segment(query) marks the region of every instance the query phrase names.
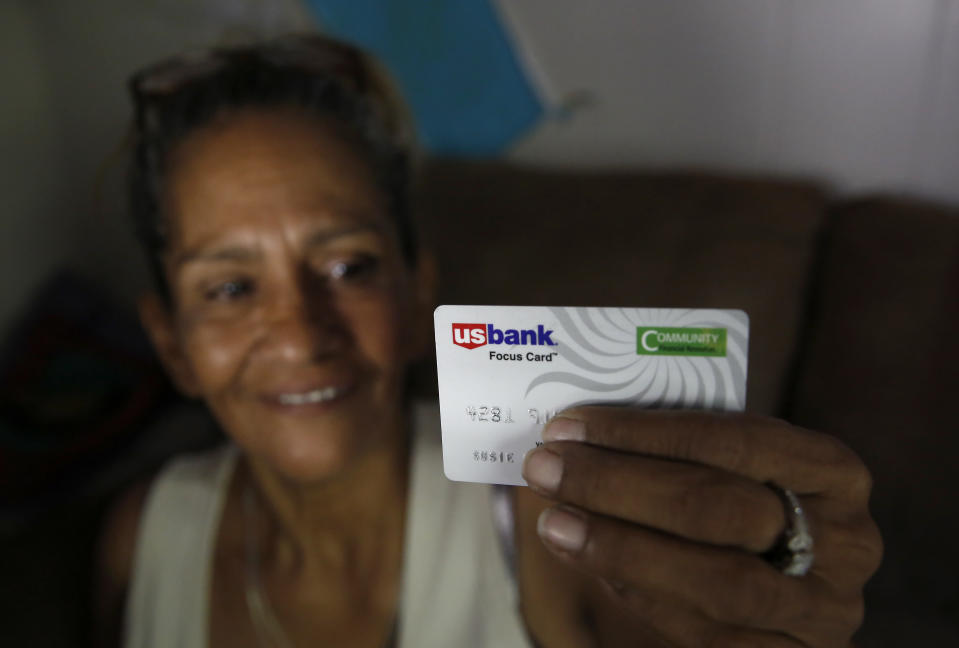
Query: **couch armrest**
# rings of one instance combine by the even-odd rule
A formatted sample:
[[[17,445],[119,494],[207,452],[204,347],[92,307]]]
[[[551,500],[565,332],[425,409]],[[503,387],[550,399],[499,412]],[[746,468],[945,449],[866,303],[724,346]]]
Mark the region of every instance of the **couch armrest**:
[[[872,198],[839,205],[833,212],[824,240],[806,346],[789,415],[794,422],[837,435],[861,455],[875,476],[872,506],[886,545],[885,562],[867,589],[867,620],[863,630],[863,645],[959,645],[959,565],[955,560],[955,546],[959,531],[959,507],[955,500],[959,436],[956,391],[959,381],[959,345],[955,344],[959,314],[959,210],[893,199]],[[914,633],[921,628],[929,637],[920,642]]]

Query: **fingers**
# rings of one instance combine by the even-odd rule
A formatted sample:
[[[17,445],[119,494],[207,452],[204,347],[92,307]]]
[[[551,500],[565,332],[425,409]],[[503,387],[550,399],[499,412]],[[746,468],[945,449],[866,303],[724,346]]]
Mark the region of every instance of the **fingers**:
[[[547,545],[562,559],[582,570],[619,585],[614,588],[625,605],[640,609],[650,601],[661,601],[669,609],[687,608],[693,610],[711,623],[730,628],[716,642],[738,636],[743,642],[724,645],[750,645],[745,638],[753,634],[754,645],[794,645],[829,646],[846,645],[861,621],[862,608],[859,596],[843,597],[817,578],[787,578],[757,557],[736,550],[695,543],[613,519],[565,507],[545,510],[540,519],[539,530]],[[769,632],[766,643],[755,639]]]
[[[551,443],[528,454],[524,468],[524,475],[531,487],[544,495],[598,513],[659,529],[675,535],[710,544],[739,547],[758,554],[773,546],[785,526],[784,508],[777,494],[762,484],[735,474],[700,465],[651,458],[607,450],[579,443]]]
[[[617,583],[605,582],[606,596],[618,607],[627,609],[645,620],[644,626],[653,632],[658,640],[657,645],[721,648],[804,648],[806,644],[785,634],[742,628],[719,623],[678,601],[669,599],[663,595],[644,591]]]
[[[753,415],[687,411],[653,411],[622,407],[597,406],[569,409],[549,423],[542,434],[545,441],[584,441],[589,444],[632,453],[703,464],[744,476],[761,483],[772,481],[799,494],[819,493],[852,501],[867,501],[871,486],[870,475],[856,455],[833,437],[801,429],[778,420]]]
[[[811,575],[824,581],[837,591],[860,591],[880,565],[883,553],[883,543],[877,526],[866,510],[857,514],[847,512],[843,519],[835,519],[824,513],[819,498],[806,498],[804,505],[815,543],[815,561]]]
[[[580,443],[556,442],[538,448],[528,453],[523,474],[533,490],[551,499],[589,511],[647,527],[690,540],[717,546],[737,548],[756,554],[764,553],[778,541],[786,525],[784,506],[776,493],[765,485],[728,472],[700,465],[615,452]],[[847,505],[838,510],[837,504],[820,496],[803,496],[805,515],[816,543],[814,571],[838,588],[861,588],[878,567],[882,553],[882,544],[878,529],[865,508],[856,512]]]

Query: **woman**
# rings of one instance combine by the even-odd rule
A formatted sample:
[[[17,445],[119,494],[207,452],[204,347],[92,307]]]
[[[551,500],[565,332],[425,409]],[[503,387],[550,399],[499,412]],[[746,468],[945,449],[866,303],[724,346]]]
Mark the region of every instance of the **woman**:
[[[407,366],[430,341],[432,265],[417,243],[407,209],[411,135],[394,96],[370,60],[349,46],[313,35],[164,62],[133,77],[132,86],[137,109],[137,157],[131,185],[134,211],[158,278],[158,290],[141,301],[141,317],[166,368],[181,392],[204,401],[234,444],[207,456],[179,459],[119,502],[104,531],[100,608],[105,627],[118,628],[124,615],[126,646],[373,646],[400,645],[847,646],[862,617],[862,586],[878,565],[882,545],[868,512],[869,474],[855,456],[833,439],[777,421],[749,416],[594,407],[566,411],[544,429],[544,445],[526,456],[524,474],[531,487],[505,494],[516,535],[496,534],[486,519],[487,489],[443,480],[434,446],[436,417],[428,408],[412,412],[403,390]],[[499,536],[516,556],[509,564],[495,545]],[[816,540],[813,558],[804,522]]]

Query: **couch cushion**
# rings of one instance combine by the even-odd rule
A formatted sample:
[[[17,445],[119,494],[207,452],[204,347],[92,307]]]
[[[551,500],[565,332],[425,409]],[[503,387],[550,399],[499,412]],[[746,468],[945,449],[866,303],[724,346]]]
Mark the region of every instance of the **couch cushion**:
[[[682,173],[581,172],[537,170],[498,163],[432,162],[426,166],[418,205],[427,237],[436,253],[441,271],[439,303],[743,308],[752,317],[748,406],[752,411],[776,413],[794,352],[814,243],[824,212],[823,192],[809,183]]]
[[[959,317],[959,211],[896,200],[875,198],[842,205],[835,210],[824,247],[808,341],[790,417],[798,423],[837,435],[861,455],[874,474],[873,510],[884,537],[887,552],[881,569],[870,585],[864,645],[959,645],[959,568],[954,558],[959,522],[955,500],[956,462],[959,452],[955,389],[959,384],[959,348],[953,337]]]

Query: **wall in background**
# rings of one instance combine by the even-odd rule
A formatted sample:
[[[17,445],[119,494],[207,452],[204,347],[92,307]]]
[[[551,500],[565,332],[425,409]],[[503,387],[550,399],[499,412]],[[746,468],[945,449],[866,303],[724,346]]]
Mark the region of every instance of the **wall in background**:
[[[0,238],[0,331],[42,279],[66,252],[70,237],[50,232],[59,226],[57,202],[54,195],[63,178],[60,163],[64,153],[60,143],[60,117],[53,102],[51,85],[43,60],[43,42],[33,16],[19,4],[1,3],[0,8],[0,40],[4,53],[11,52],[16,56],[0,56],[0,75],[4,80],[3,98],[0,102]]]
[[[175,52],[233,38],[310,28],[314,22],[299,0],[99,0],[76,2],[67,0],[1,0],[0,5],[0,71],[5,79],[0,111],[0,187],[2,191],[0,229],[0,336],[37,286],[52,270],[65,266],[77,269],[130,304],[147,283],[146,269],[123,211],[122,186],[124,175],[123,141],[131,113],[124,80],[139,66]]]
[[[701,166],[811,176],[829,181],[842,191],[901,191],[959,203],[959,0],[685,0],[681,2],[642,2],[635,0],[496,0],[501,13],[521,43],[531,69],[554,103],[584,92],[587,101],[570,119],[548,122],[516,147],[513,156],[526,161],[573,165]]]

